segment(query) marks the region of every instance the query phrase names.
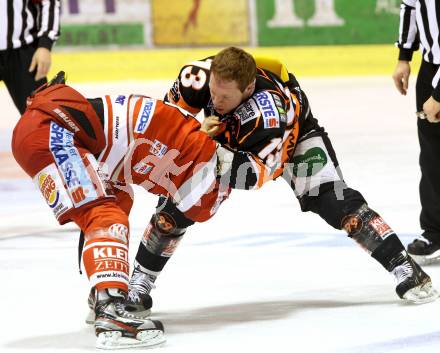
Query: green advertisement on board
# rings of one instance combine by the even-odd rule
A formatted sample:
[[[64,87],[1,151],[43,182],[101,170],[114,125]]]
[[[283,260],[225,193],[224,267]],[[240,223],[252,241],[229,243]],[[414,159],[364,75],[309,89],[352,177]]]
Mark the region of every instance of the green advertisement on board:
[[[61,32],[62,34],[56,45],[65,46],[87,46],[110,45],[144,45],[144,37],[143,24],[130,23],[122,24],[100,24],[78,25],[61,25]]]
[[[256,4],[258,36],[258,45],[265,46],[304,45],[363,44],[395,43],[398,35],[400,0],[257,0]]]

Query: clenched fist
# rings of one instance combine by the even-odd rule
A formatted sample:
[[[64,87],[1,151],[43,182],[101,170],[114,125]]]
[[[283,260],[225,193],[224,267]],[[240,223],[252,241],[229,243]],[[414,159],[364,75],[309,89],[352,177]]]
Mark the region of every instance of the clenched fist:
[[[212,138],[213,138],[221,133],[225,130],[226,126],[226,124],[220,121],[218,116],[209,116],[204,119],[201,125],[201,126],[200,130],[206,133]]]

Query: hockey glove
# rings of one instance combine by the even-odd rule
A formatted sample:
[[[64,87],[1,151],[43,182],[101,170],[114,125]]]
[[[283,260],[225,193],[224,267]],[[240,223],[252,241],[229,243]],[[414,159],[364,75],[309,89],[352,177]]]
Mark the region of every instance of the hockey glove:
[[[217,143],[217,147],[216,151],[217,157],[217,174],[218,176],[222,176],[228,172],[231,169],[234,156],[234,152],[225,147],[220,144]]]

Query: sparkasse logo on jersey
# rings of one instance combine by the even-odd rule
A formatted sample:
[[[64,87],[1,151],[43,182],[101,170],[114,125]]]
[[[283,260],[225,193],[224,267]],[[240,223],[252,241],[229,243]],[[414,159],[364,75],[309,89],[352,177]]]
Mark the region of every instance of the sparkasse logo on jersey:
[[[262,91],[255,94],[257,99],[258,105],[263,115],[264,128],[277,128],[280,126],[278,114],[276,112],[275,104],[273,100],[272,96],[263,91]]]
[[[88,174],[82,158],[79,151],[74,144],[74,134],[71,132],[52,121],[50,127],[50,139],[49,148],[54,157],[55,163],[61,175],[73,202],[76,208],[85,203],[97,198],[97,194]]]
[[[145,133],[146,130],[150,122],[150,118],[154,113],[156,102],[155,100],[151,99],[144,99],[145,102],[144,105],[142,113],[139,117],[135,128],[135,132],[138,133]]]

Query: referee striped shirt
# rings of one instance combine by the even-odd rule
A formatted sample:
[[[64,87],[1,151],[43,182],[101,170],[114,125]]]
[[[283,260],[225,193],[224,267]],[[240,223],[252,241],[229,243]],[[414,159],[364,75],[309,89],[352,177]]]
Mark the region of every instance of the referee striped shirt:
[[[0,50],[15,49],[34,42],[38,42],[38,47],[44,47],[50,50],[53,44],[58,38],[60,31],[60,0],[0,0]]]
[[[401,5],[400,18],[399,39],[396,44],[400,49],[399,56],[399,60],[404,60],[408,61],[412,59],[413,52],[421,46],[423,51],[423,59],[427,62],[435,64],[440,64],[440,33],[439,29],[440,25],[440,0],[403,0]]]

